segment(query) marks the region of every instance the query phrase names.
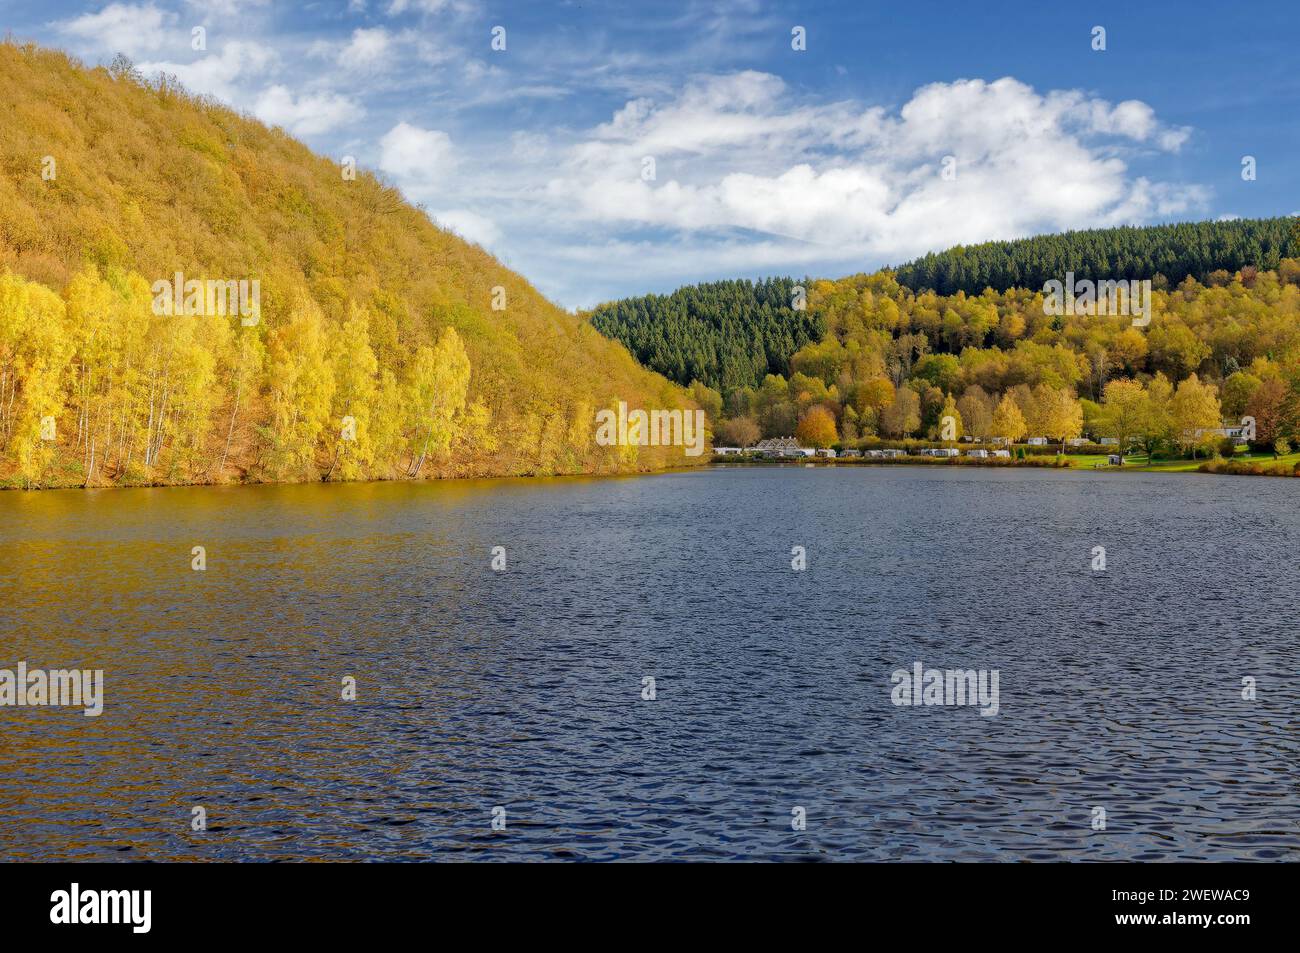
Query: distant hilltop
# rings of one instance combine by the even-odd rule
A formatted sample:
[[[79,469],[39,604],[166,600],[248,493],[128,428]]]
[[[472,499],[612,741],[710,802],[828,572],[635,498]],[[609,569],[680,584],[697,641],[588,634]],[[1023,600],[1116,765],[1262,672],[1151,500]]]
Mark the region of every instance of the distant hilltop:
[[[898,283],[915,291],[929,290],[948,296],[956,293],[981,294],[987,287],[999,292],[1014,288],[1037,289],[1071,271],[1081,281],[1162,279],[1166,285],[1176,285],[1189,277],[1208,284],[1216,271],[1229,275],[1247,267],[1275,271],[1284,257],[1300,257],[1300,219],[1291,216],[1266,219],[1212,221],[1074,231],[1015,240],[980,243],[925,255],[892,270]]]

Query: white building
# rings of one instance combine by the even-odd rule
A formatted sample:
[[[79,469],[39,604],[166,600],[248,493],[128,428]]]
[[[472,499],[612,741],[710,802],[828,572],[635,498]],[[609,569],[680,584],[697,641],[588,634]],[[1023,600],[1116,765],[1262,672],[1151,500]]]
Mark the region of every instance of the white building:
[[[1207,434],[1222,438],[1232,438],[1234,443],[1242,444],[1247,442],[1245,426],[1236,426],[1213,428],[1199,428],[1193,433],[1197,441]]]

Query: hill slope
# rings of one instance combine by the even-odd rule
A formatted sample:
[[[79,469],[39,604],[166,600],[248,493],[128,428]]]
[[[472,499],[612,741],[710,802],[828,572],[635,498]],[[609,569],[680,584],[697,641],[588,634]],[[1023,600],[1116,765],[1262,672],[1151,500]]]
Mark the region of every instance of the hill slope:
[[[597,447],[595,411],[621,401],[644,408],[694,407],[683,390],[637,365],[626,349],[560,309],[482,250],[443,230],[368,172],[346,177],[336,162],[314,154],[287,135],[164,82],[144,83],[127,68],[87,70],[59,52],[5,42],[0,45],[0,480],[21,485],[336,479],[619,471],[695,462],[676,448]],[[242,282],[261,293],[256,321],[212,314],[216,299],[193,298],[200,315],[160,314],[160,285],[180,273],[185,281]]]
[[[591,312],[592,325],[603,333],[624,343],[645,365],[682,384],[699,381],[717,390],[730,391],[742,386],[757,385],[767,373],[787,374],[789,356],[806,343],[821,339],[826,329],[816,314],[793,308],[795,281],[782,277],[755,282],[744,280],[724,281],[683,287],[668,295],[649,295],[600,305]]]

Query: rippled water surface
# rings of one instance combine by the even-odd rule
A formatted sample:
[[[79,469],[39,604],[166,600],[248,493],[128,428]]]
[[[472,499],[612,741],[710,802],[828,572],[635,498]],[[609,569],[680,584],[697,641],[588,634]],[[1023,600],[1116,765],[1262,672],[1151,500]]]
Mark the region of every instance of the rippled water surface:
[[[106,711],[96,719],[62,708],[0,708],[0,857],[7,859],[895,859],[918,860],[1300,859],[1300,511],[1297,481],[1206,476],[896,467],[726,468],[625,479],[0,493],[0,667],[103,668]],[[1000,713],[987,718],[971,707],[895,707],[889,673],[921,661],[926,667],[999,670]],[[806,546],[808,570],[791,571],[791,547]],[[506,547],[508,572],[491,571],[492,547]],[[193,806],[207,809],[208,830],[189,829]],[[357,678],[357,701],[340,700],[343,677]],[[194,545],[206,547],[207,571],[190,569]],[[1106,547],[1106,572],[1091,570],[1093,546]],[[492,808],[505,807],[507,830],[491,830]],[[792,808],[807,810],[807,830],[791,830]],[[1242,699],[1243,677],[1256,679],[1257,699]],[[642,700],[642,678],[654,677],[657,698]],[[1106,809],[1106,830],[1092,830],[1095,807]]]

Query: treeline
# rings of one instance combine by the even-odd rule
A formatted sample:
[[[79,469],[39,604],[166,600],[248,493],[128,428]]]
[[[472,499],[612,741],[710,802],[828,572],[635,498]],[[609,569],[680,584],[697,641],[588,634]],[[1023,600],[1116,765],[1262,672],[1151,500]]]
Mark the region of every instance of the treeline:
[[[1248,415],[1257,418],[1257,443],[1300,442],[1300,260],[1284,258],[1273,271],[1248,266],[1232,274],[1212,274],[1207,285],[1188,277],[1173,288],[1152,289],[1149,324],[1139,314],[1054,314],[1040,290],[1016,289],[977,295],[912,292],[887,271],[810,284],[807,310],[827,328],[824,336],[789,355],[789,374],[768,373],[756,387],[744,383],[712,396],[701,382],[693,384],[697,402],[723,407],[715,433],[718,444],[746,446],[762,438],[796,434],[807,446],[858,445],[873,438],[944,438],[943,418],[953,418],[956,434],[1013,440],[1039,436],[1059,443],[1082,435],[1138,441],[1160,454],[1196,454],[1212,452],[1223,435],[1216,432]],[[1116,417],[1117,400],[1139,389],[1143,408]]]
[[[698,462],[675,447],[604,447],[595,442],[595,412],[619,403],[650,409],[695,407],[686,391],[637,365],[625,348],[554,306],[486,252],[439,228],[371,173],[344,174],[338,162],[313,154],[297,141],[205,98],[189,96],[167,77],[144,80],[125,62],[90,71],[57,52],[3,41],[0,45],[0,485],[26,486],[397,478],[623,471]],[[256,285],[261,291],[257,319],[158,308],[153,285],[181,273],[187,281]]]
[[[746,444],[760,437],[795,433],[809,445],[855,445],[871,437],[949,439],[966,434],[1012,441],[1037,436],[1061,442],[1085,435],[1143,442],[1152,452],[1193,454],[1212,451],[1224,436],[1217,432],[1249,415],[1257,420],[1256,441],[1266,446],[1300,442],[1300,261],[1283,258],[1275,272],[1246,268],[1207,287],[1188,277],[1175,289],[1153,292],[1150,325],[1131,315],[1051,314],[1041,292],[1016,289],[1001,293],[944,296],[902,288],[889,272],[813,283],[808,306],[826,319],[827,337],[792,354],[790,378],[770,374],[758,388],[741,388],[723,395],[728,417],[716,429],[718,442]],[[1119,398],[1127,400],[1128,412],[1117,416]]]
[[[1063,281],[1068,270],[1080,280],[1156,279],[1164,286],[1177,285],[1189,276],[1207,284],[1247,267],[1274,270],[1283,257],[1300,257],[1300,235],[1294,217],[1252,220],[1215,221],[1077,231],[1010,241],[987,242],[928,254],[893,270],[898,283],[915,291],[931,290],[947,296],[959,292],[978,295],[988,287],[1000,292],[1013,288],[1041,289],[1048,280]]]
[[[818,446],[837,441],[850,445],[869,437],[944,437],[943,417],[956,420],[958,436],[1067,439],[1084,436],[1136,439],[1141,436],[1114,416],[1115,384],[1123,381],[1147,395],[1142,415],[1154,451],[1193,453],[1209,450],[1221,437],[1215,430],[1256,415],[1260,442],[1300,439],[1300,261],[1284,258],[1273,273],[1247,268],[1207,286],[1186,277],[1175,290],[1153,291],[1151,325],[1137,324],[1131,315],[1053,315],[1040,291],[1014,290],[975,296],[913,293],[887,272],[813,283],[808,306],[826,319],[827,337],[790,355],[790,377],[768,376],[757,389],[741,388],[724,395],[729,418],[718,425],[719,443],[793,433]]]
[[[744,373],[708,376],[703,363],[686,355],[707,351],[708,329],[734,326],[737,318],[724,289],[742,290],[748,283],[723,283],[679,290],[674,297],[692,304],[689,323],[655,296],[604,306],[607,315],[634,315],[636,332],[664,371],[692,388],[701,405],[722,404],[715,442],[746,447],[762,437],[796,435],[808,446],[855,445],[874,438],[944,438],[943,419],[955,422],[957,434],[1009,440],[1038,437],[1061,442],[1086,435],[1139,442],[1155,453],[1194,454],[1213,451],[1225,427],[1248,415],[1257,419],[1256,442],[1265,446],[1300,443],[1300,259],[1279,256],[1296,221],[1279,219],[1084,232],[956,250],[916,262],[951,278],[968,262],[980,292],[916,290],[890,270],[809,283],[806,310],[796,315],[821,335],[789,352],[772,351],[772,336],[759,334],[768,369],[753,361]],[[1045,302],[1042,286],[1049,277],[1062,282],[1071,270],[1076,277],[1153,279],[1148,313],[1105,313],[1121,300],[1102,302],[1101,313],[1063,313]],[[727,334],[743,341],[743,325]],[[728,307],[725,322],[713,311]]]
[[[818,315],[802,306],[807,286],[789,278],[772,278],[759,281],[731,280],[684,287],[668,295],[649,295],[601,305],[590,311],[590,321],[600,332],[625,344],[642,364],[684,385],[696,380],[723,392],[760,383],[766,374],[789,374],[789,356],[809,342],[822,339],[826,328]]]

